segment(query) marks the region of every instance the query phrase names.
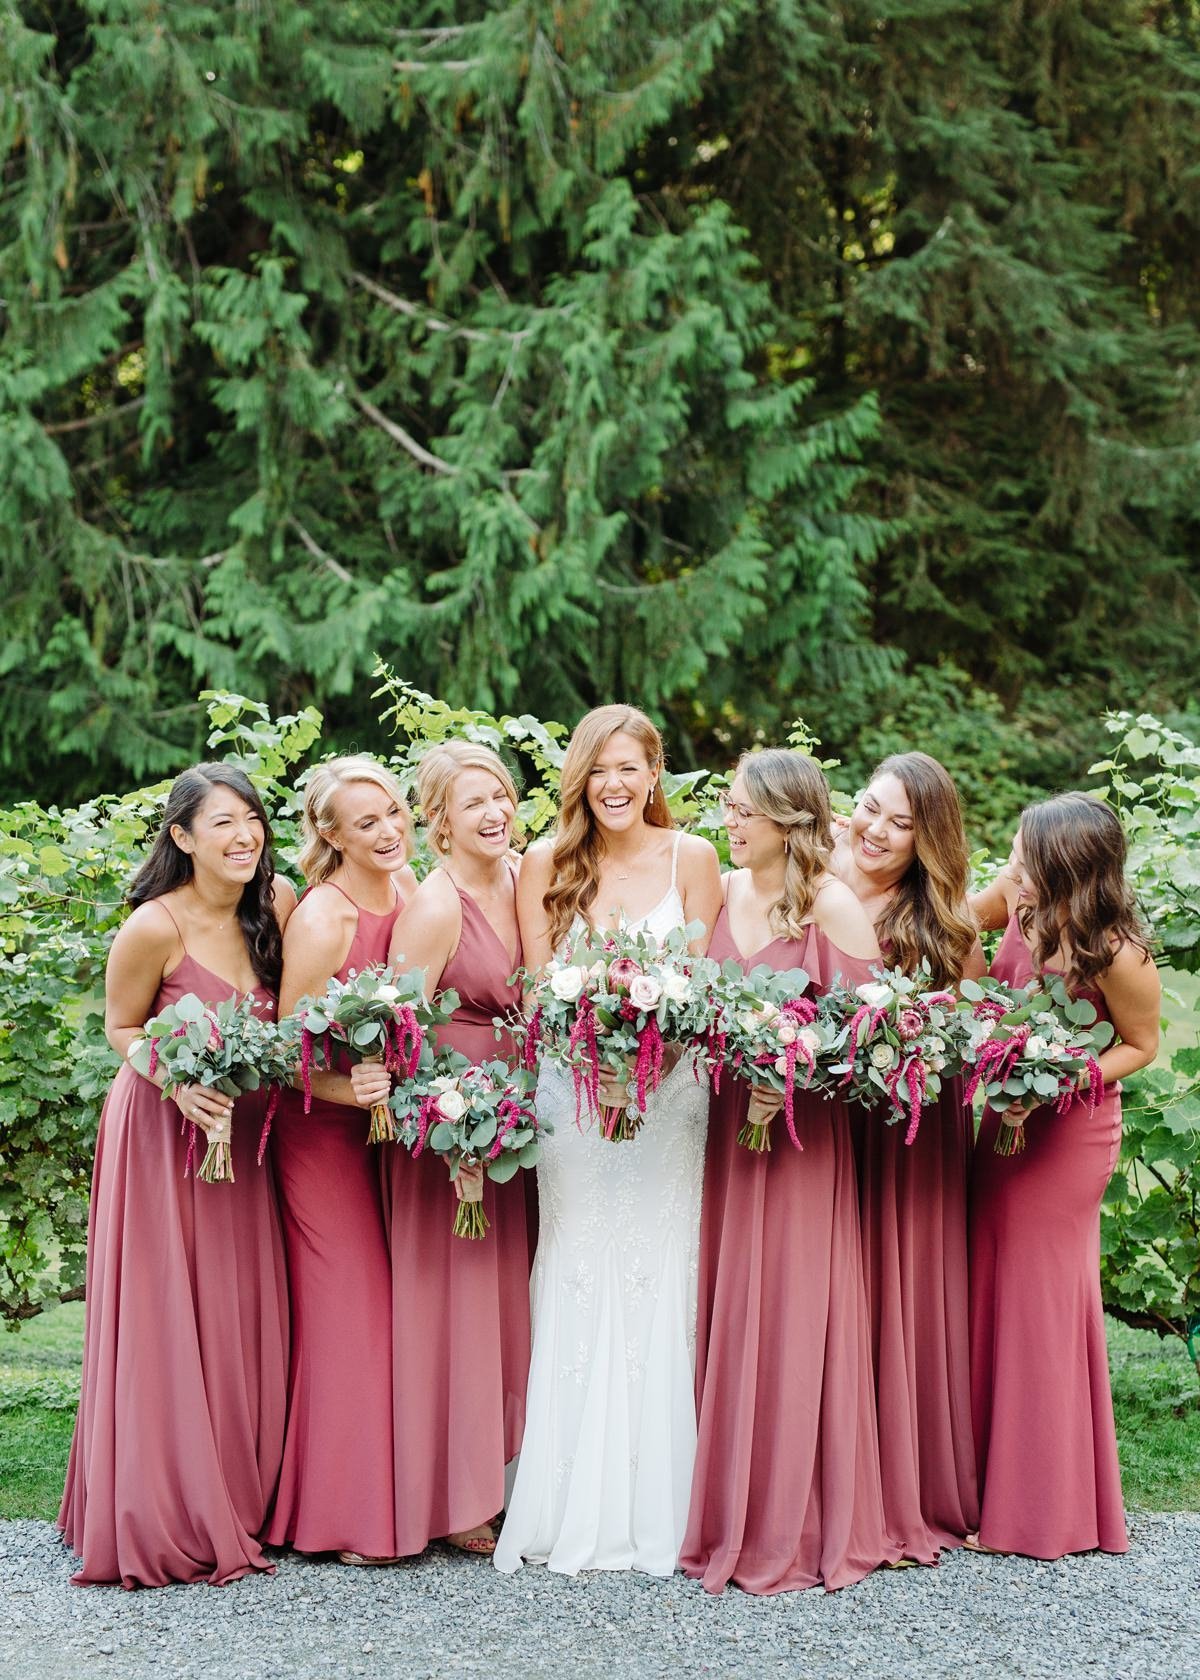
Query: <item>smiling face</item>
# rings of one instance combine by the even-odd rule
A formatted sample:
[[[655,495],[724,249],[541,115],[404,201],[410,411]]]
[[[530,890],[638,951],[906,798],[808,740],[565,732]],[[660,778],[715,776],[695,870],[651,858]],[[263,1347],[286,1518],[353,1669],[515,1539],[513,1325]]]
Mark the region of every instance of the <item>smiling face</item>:
[[[515,810],[510,794],[498,777],[486,769],[468,767],[458,772],[450,785],[446,799],[444,832],[450,843],[450,853],[456,857],[471,856],[487,859],[501,858],[510,847]]]
[[[722,803],[724,824],[729,836],[730,858],[735,865],[752,869],[778,862],[783,848],[783,832],[779,824],[757,811],[743,772],[739,771]]]
[[[907,872],[916,854],[915,824],[908,796],[900,779],[895,774],[887,773],[875,778],[861,797],[850,820],[849,837],[854,862],[865,877],[884,886],[898,880]]]
[[[634,736],[618,730],[604,742],[592,763],[586,786],[587,805],[600,830],[615,834],[623,833],[642,823],[649,796],[657,781],[658,767],[649,763],[643,746]]]
[[[221,883],[243,885],[253,877],[265,845],[265,831],[261,816],[232,789],[218,785],[213,788],[196,811],[190,831],[177,824],[169,831],[176,845],[191,856],[195,871]]]
[[[372,781],[346,782],[337,790],[333,803],[336,819],[333,828],[321,832],[338,850],[346,863],[360,868],[389,874],[403,867],[408,857],[407,821],[404,809],[388,790]]]

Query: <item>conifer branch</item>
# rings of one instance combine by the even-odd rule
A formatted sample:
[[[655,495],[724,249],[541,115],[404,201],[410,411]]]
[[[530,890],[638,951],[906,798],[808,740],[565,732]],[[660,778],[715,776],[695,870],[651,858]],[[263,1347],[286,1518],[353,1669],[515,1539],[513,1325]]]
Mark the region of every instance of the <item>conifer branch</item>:
[[[444,475],[457,476],[460,471],[459,467],[435,455],[426,449],[401,426],[382,413],[380,409],[357,391],[352,391],[352,398],[363,413],[421,464]]]
[[[93,415],[72,420],[44,424],[43,429],[47,435],[59,435],[75,432],[104,424],[138,410],[145,404],[147,398],[143,395],[127,402]]]
[[[477,342],[488,342],[497,339],[506,339],[518,344],[530,335],[530,328],[511,330],[499,328],[488,330],[468,327],[456,322],[445,321],[423,307],[392,292],[378,282],[358,271],[352,271],[349,276],[352,282],[375,297],[388,307],[408,318],[420,321],[432,332],[445,333]]]
[[[445,70],[457,72],[464,72],[482,66],[486,60],[480,58],[462,60],[436,60],[432,61],[412,60],[401,60],[393,61],[392,68],[401,74],[427,70]]]
[[[305,549],[316,559],[323,563],[332,574],[347,584],[352,584],[354,580],[352,574],[339,562],[321,547],[297,518],[293,515],[289,515],[286,522],[296,533]]]

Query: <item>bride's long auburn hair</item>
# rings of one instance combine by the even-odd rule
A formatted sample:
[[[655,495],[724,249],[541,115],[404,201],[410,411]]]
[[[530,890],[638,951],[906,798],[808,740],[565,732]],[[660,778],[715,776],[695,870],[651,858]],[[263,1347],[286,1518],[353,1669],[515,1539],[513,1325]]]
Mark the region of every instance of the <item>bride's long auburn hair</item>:
[[[977,930],[968,910],[969,858],[959,798],[951,777],[938,761],[925,753],[915,751],[887,757],[876,769],[871,780],[890,774],[901,782],[912,814],[915,849],[913,860],[875,928],[886,961],[911,974],[924,963],[936,987],[957,985],[976,942]]]
[[[587,801],[587,784],[597,757],[613,734],[626,733],[638,741],[650,770],[659,774],[642,816],[647,825],[670,830],[674,825],[661,784],[664,750],[661,735],[651,720],[637,708],[617,703],[594,708],[581,719],[570,737],[561,771],[559,816],[552,847],[551,883],[542,901],[548,916],[551,948],[556,950],[565,938],[577,913],[585,919],[597,893],[599,866],[605,850],[603,837]]]
[[[1017,912],[1038,972],[1063,948],[1070,965],[1064,977],[1072,994],[1093,987],[1123,945],[1132,945],[1150,957],[1149,945],[1125,871],[1127,846],[1123,829],[1113,809],[1094,794],[1070,791],[1026,808],[1019,823],[1026,872],[1035,901]]]

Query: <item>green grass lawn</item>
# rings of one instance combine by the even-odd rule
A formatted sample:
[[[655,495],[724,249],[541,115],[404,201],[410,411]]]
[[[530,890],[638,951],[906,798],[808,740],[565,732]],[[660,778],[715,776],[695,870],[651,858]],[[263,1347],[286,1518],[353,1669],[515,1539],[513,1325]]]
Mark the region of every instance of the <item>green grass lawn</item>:
[[[74,1416],[82,1338],[83,1305],[73,1304],[46,1312],[14,1334],[0,1331],[0,1517],[54,1518],[58,1508]],[[1108,1320],[1108,1333],[1125,1495],[1130,1507],[1157,1510],[1200,1510],[1200,1383],[1180,1344]]]

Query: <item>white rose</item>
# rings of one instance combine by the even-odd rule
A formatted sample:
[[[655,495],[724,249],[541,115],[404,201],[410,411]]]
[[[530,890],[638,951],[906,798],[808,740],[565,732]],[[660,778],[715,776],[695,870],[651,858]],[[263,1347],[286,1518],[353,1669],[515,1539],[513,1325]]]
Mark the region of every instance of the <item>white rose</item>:
[[[813,1027],[804,1027],[799,1031],[798,1041],[808,1049],[811,1053],[816,1054],[821,1048],[821,1041],[819,1033]]]
[[[682,1005],[688,1002],[691,996],[691,984],[687,976],[681,973],[672,971],[667,973],[663,978],[662,987],[663,993],[672,1004]]]
[[[655,1009],[661,997],[663,989],[659,982],[649,975],[639,975],[631,981],[629,989],[629,999],[636,1009],[649,1011]]]
[[[895,1053],[890,1045],[883,1043],[875,1045],[871,1051],[871,1062],[874,1067],[880,1070],[886,1069],[892,1066],[895,1060]]]
[[[945,1050],[945,1040],[939,1036],[935,1034],[928,1037],[927,1044],[929,1051],[935,1054],[939,1054]]]
[[[580,996],[584,988],[585,978],[584,970],[579,965],[568,965],[552,973],[550,977],[550,988],[554,996],[563,1001],[573,1002]]]
[[[1048,1059],[1063,1059],[1066,1054],[1064,1047],[1057,1043],[1050,1043],[1046,1049],[1046,1055]]]
[[[466,1100],[457,1089],[449,1089],[440,1094],[437,1100],[437,1107],[443,1119],[452,1123],[462,1118],[468,1107]]]
[[[942,1072],[946,1065],[945,1058],[939,1055],[933,1055],[926,1065],[927,1071],[938,1073]]]
[[[800,1034],[794,1023],[785,1021],[779,1028],[777,1034],[778,1041],[785,1045],[790,1045],[796,1042]]]
[[[591,964],[586,971],[588,978],[592,980],[600,979],[606,977],[608,965],[604,959],[599,959]]]
[[[786,1075],[787,1071],[787,1060],[785,1056],[781,1056],[776,1059],[773,1065],[776,1072],[782,1075]]]
[[[383,984],[376,990],[375,1001],[391,1005],[398,1001],[400,994],[399,989],[389,984]]]
[[[873,1009],[881,1008],[892,1002],[893,994],[889,987],[880,983],[867,982],[856,986],[856,995]]]
[[[737,1023],[741,1031],[748,1036],[756,1036],[763,1023],[763,1019],[761,1015],[755,1012],[741,1013],[737,1018]]]
[[[1026,1042],[1025,1049],[1026,1055],[1031,1058],[1037,1058],[1042,1056],[1046,1053],[1048,1046],[1047,1039],[1037,1035],[1031,1035]]]

